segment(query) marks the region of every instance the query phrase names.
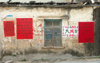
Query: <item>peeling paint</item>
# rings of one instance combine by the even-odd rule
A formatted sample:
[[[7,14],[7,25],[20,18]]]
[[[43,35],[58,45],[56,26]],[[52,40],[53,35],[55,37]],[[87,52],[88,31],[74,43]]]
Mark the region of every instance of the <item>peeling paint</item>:
[[[11,37],[8,37],[9,42],[11,42]]]
[[[5,38],[3,38],[3,41],[6,42],[8,40]]]
[[[31,48],[41,51],[45,49],[41,48],[44,47],[44,38],[45,40],[44,35],[44,19],[62,19],[62,26],[78,26],[78,22],[81,21],[92,21],[93,15],[92,16],[93,11],[92,7],[76,8],[78,9],[72,8],[70,10],[66,8],[67,9],[63,8],[49,8],[39,7],[37,8],[33,7],[30,9],[29,9],[26,7],[20,7],[17,9],[16,9],[17,7],[0,7],[1,10],[2,8],[2,13],[1,15],[0,18],[2,18],[1,16],[5,16],[4,17],[7,15],[15,15],[12,17],[7,17],[1,20],[3,21],[0,21],[0,23],[5,20],[14,20],[15,22],[15,34],[16,34],[16,18],[21,17],[19,18],[23,17],[25,18],[27,17],[33,18],[33,33],[33,39],[30,40],[26,39],[18,39],[16,38],[17,35],[14,36],[16,37],[10,37],[5,38],[3,32],[3,24],[1,25],[0,26],[2,36],[0,38],[3,38],[2,43],[3,41],[3,45],[2,46],[4,51],[7,51],[5,50],[7,49],[11,50],[13,52],[18,51],[16,52],[21,52],[26,53],[23,51],[26,51],[26,49],[31,50],[29,49],[33,49]],[[83,44],[79,44],[78,41],[78,37],[63,37],[62,35],[62,49],[58,49],[61,52],[66,50],[70,49],[83,53],[85,53],[84,49],[84,45]],[[69,19],[67,19],[63,18],[66,14]],[[58,52],[56,51],[57,49],[53,49],[53,51]],[[35,17],[34,18],[33,17],[33,13]],[[45,50],[47,51],[49,50],[47,49]],[[6,9],[10,8],[9,9],[9,10]],[[70,13],[67,12],[69,11]],[[6,49],[4,49],[5,47]],[[71,17],[68,17],[69,16]]]

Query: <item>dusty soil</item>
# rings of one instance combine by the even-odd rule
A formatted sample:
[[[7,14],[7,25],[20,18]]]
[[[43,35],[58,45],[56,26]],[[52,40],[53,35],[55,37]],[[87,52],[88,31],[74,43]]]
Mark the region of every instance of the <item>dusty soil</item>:
[[[16,55],[4,56],[2,60],[1,62],[0,60],[0,63],[100,63],[100,59],[99,56],[95,56],[87,57],[86,56],[82,57],[73,56],[69,54],[53,54],[55,53],[45,54],[36,53],[34,54],[30,54],[22,55],[18,55],[14,54]]]

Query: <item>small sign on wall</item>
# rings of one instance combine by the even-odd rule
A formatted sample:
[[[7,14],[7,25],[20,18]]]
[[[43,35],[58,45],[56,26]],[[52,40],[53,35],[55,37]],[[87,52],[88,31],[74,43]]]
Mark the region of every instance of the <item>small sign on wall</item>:
[[[14,21],[3,21],[4,25],[4,36],[7,37],[15,36],[14,23]]]
[[[79,43],[94,43],[94,22],[79,22],[79,38],[78,39]]]
[[[17,18],[17,39],[33,39],[33,22],[32,18]]]
[[[63,36],[66,37],[73,37],[78,36],[78,26],[63,26]]]

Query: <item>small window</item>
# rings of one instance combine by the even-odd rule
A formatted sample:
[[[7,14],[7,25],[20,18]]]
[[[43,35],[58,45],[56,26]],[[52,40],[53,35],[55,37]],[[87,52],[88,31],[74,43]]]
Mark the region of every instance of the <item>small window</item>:
[[[45,24],[46,22],[46,26],[52,26],[52,21],[46,21]]]
[[[58,21],[54,21],[53,24],[55,26],[59,26],[60,24],[60,22]]]

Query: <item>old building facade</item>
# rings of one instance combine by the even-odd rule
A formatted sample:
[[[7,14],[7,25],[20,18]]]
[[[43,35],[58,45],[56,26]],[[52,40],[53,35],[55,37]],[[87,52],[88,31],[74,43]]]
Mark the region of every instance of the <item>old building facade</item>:
[[[1,54],[10,54],[15,53],[19,54],[24,53],[22,54],[28,53],[32,53],[37,52],[42,53],[48,52],[59,53],[67,53],[79,55],[89,55],[98,54],[99,50],[98,51],[99,47],[97,47],[99,40],[97,36],[99,32],[96,31],[100,28],[99,27],[99,17],[95,17],[99,15],[100,14],[96,12],[100,10],[96,6],[90,5],[77,4],[55,5],[36,5],[18,4],[7,4],[9,5],[0,4],[1,5],[0,8],[0,46]],[[98,39],[94,41],[96,42],[94,43],[79,43],[78,40],[78,23],[81,22],[96,22],[98,25],[96,25],[95,32],[97,32],[95,35],[95,37]],[[13,21],[14,23],[14,36],[5,36],[5,32],[6,32],[4,24],[5,21]],[[27,19],[32,19],[30,24],[28,24],[28,26],[32,26],[25,29],[24,30],[24,31],[18,31],[19,28],[22,29],[18,24],[19,22],[17,21],[22,21],[22,23],[25,23],[24,19],[25,21],[29,20]],[[31,29],[32,27],[32,30],[31,38],[26,38],[30,36],[31,35],[26,36],[26,37],[22,38],[20,34],[21,32],[24,36],[25,31],[28,30],[29,28]],[[31,33],[29,30],[28,33]],[[27,23],[29,22],[25,22]]]

